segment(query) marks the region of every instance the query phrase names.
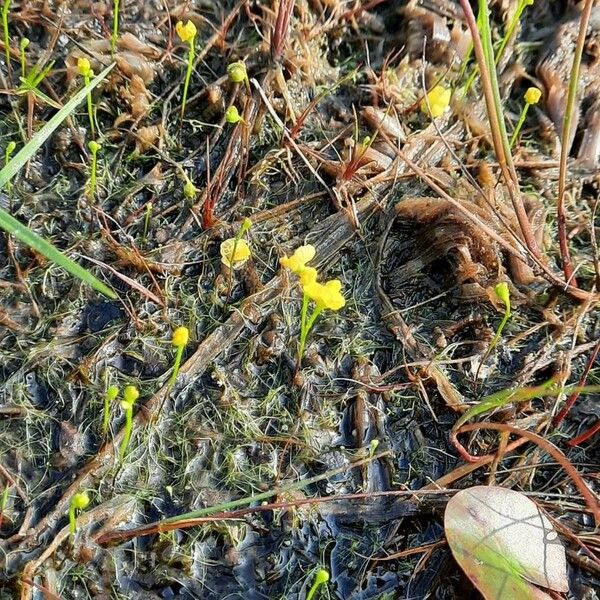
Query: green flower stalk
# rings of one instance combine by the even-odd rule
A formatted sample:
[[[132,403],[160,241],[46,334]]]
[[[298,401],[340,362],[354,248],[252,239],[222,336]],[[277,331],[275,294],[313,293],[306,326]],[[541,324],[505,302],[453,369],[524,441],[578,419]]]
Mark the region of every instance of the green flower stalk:
[[[93,140],[88,143],[88,147],[91,153],[90,176],[88,195],[89,200],[93,201],[95,197],[96,186],[97,176],[97,158],[98,152],[101,148],[100,144],[99,144]]]
[[[118,387],[114,386],[109,386],[105,393],[104,398],[103,416],[102,425],[102,433],[104,437],[107,434],[109,425],[110,413],[110,408],[112,403],[117,397],[119,393]]]
[[[195,53],[195,37],[197,33],[197,30],[193,22],[188,20],[185,24],[181,21],[176,24],[176,31],[181,40],[189,44],[189,50],[187,60],[187,66],[184,84],[181,112],[181,118],[183,121],[187,99],[188,90],[192,72]]]
[[[524,123],[528,111],[530,106],[538,103],[542,94],[541,90],[535,87],[529,87],[524,95],[525,103],[523,107],[518,121],[509,143],[509,147],[512,148]]]
[[[124,434],[121,442],[119,455],[120,457],[120,461],[123,462],[131,438],[133,426],[133,407],[135,402],[139,397],[139,392],[136,386],[128,385],[124,390],[121,406],[125,416]]]
[[[329,572],[325,569],[321,568],[316,572],[315,577],[313,583],[306,596],[306,600],[312,600],[317,591],[320,587],[328,582],[330,578]]]
[[[29,45],[31,41],[27,38],[22,38],[19,45],[20,53],[21,71],[21,75],[23,79],[25,79],[26,73],[26,65],[25,50]]]
[[[77,64],[78,72],[84,79],[84,85],[89,85],[90,81],[94,74],[89,61],[87,58],[79,58]],[[95,133],[94,118],[92,97],[91,92],[87,94],[87,107],[92,136],[95,137]]]
[[[76,511],[84,510],[88,506],[90,502],[90,498],[86,492],[81,492],[75,494],[72,498],[70,505],[69,512],[70,533],[72,537],[76,532]]]
[[[169,381],[169,387],[173,386],[176,380],[179,371],[184,350],[189,340],[189,328],[181,326],[175,329],[172,335],[172,344],[176,349],[176,354],[172,374]]]
[[[152,202],[148,202],[146,205],[143,234],[143,239],[146,240],[149,229],[151,217],[152,216],[153,204]]]
[[[114,0],[113,5],[113,25],[111,39],[111,52],[113,55],[116,49],[116,44],[118,36],[119,24],[119,16],[120,4],[119,0]]]
[[[4,156],[5,162],[4,160],[5,167],[10,161],[11,157],[13,153],[16,148],[16,144],[14,141],[10,141],[6,147]],[[10,197],[11,194],[12,184],[9,180],[6,184],[7,195]]]
[[[525,8],[534,4],[534,0],[519,0],[518,4],[507,29],[497,53],[496,54],[496,65],[498,65],[503,55],[508,42],[512,37],[519,21]]]
[[[1,16],[2,18],[3,36],[5,54],[7,69],[11,70],[10,69],[10,53],[9,38],[8,17],[10,6],[10,0],[4,0],[2,8]]]

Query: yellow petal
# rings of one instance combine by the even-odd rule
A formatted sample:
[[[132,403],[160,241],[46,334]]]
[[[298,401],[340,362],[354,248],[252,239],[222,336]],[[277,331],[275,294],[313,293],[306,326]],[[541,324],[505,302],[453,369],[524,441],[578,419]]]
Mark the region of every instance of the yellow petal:
[[[427,97],[431,110],[431,116],[434,118],[441,117],[447,109],[449,105],[451,97],[451,90],[447,89],[440,85],[436,85],[433,89],[428,92]],[[420,105],[421,109],[425,114],[429,114],[429,110],[425,99],[423,99]]]
[[[177,22],[176,27],[176,31],[178,35],[182,41],[187,42],[194,39],[195,35],[196,37],[197,30],[193,22],[188,20],[185,24],[181,21]]]
[[[89,61],[87,58],[83,57],[84,58],[79,58],[77,62],[77,68],[80,75],[85,76],[89,75],[91,71],[91,66]]]
[[[300,275],[303,269],[306,268],[306,263],[310,262],[314,257],[316,253],[314,246],[310,245],[304,245],[295,250],[292,256],[288,257],[287,256],[280,259],[280,263],[285,267],[291,270],[298,275]]]
[[[316,269],[313,267],[309,267],[307,266],[302,269],[299,274],[301,285],[305,286],[310,284],[316,282],[318,274]]]
[[[524,96],[526,103],[532,105],[538,103],[541,97],[542,93],[538,88],[534,87],[529,87]]]

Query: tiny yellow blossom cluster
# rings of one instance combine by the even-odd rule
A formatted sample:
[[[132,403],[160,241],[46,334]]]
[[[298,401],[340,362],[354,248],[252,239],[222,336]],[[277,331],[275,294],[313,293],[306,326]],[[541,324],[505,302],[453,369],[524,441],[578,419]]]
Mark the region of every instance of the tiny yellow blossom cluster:
[[[535,87],[529,87],[524,95],[524,99],[527,104],[532,105],[537,104],[541,98],[542,94],[541,90]]]
[[[422,99],[420,106],[423,113],[429,114],[429,106],[431,111],[431,115],[434,119],[442,116],[449,107],[452,91],[440,85],[435,85],[427,94],[427,99]],[[427,100],[429,104],[428,108]]]

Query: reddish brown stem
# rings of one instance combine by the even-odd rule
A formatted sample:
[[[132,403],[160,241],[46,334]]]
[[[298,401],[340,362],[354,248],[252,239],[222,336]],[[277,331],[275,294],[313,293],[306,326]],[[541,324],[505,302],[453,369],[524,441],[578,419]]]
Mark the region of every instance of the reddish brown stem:
[[[278,61],[281,57],[288,37],[290,20],[294,10],[295,0],[279,0],[279,5],[275,24],[271,40],[271,56],[274,61]]]
[[[585,441],[589,439],[597,433],[600,429],[600,419],[596,424],[589,429],[578,436],[568,441],[567,445],[571,447],[577,446]]]
[[[578,391],[571,394],[561,411],[557,414],[553,420],[553,425],[556,427],[562,422],[577,400],[579,396],[580,392]],[[577,388],[585,386],[589,373],[595,361],[600,349],[600,339],[594,348],[589,358]]]
[[[577,284],[573,276],[574,272],[569,251],[566,227],[566,218],[564,205],[566,182],[567,161],[569,152],[572,115],[573,115],[581,62],[587,30],[594,1],[586,0],[581,16],[577,41],[571,70],[568,97],[563,120],[559,172],[557,207],[558,235],[563,272],[567,282],[577,288]]]
[[[466,424],[451,432],[450,437],[452,443],[463,458],[469,462],[477,462],[482,459],[470,454],[458,440],[457,435],[460,433],[482,429],[506,432],[523,437],[536,444],[554,458],[562,466],[582,495],[590,511],[594,518],[596,525],[600,525],[600,505],[577,471],[562,452],[554,445],[542,437],[534,433],[511,425],[500,423],[478,423]]]

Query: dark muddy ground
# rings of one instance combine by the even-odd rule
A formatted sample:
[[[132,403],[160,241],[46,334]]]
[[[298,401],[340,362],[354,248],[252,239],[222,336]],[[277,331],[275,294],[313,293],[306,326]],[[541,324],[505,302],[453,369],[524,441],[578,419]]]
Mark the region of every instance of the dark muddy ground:
[[[150,2],[123,1],[115,70],[94,94],[100,143],[98,192],[93,203],[87,198],[89,121],[83,104],[18,176],[1,200],[18,218],[87,267],[119,293],[111,302],[3,233],[0,238],[0,489],[6,489],[0,532],[0,598],[102,598],[303,599],[319,566],[332,574],[321,599],[471,598],[477,595],[444,546],[442,511],[453,490],[488,481],[529,493],[576,537],[563,537],[568,548],[572,598],[596,598],[598,567],[580,554],[575,538],[597,551],[600,544],[578,493],[559,465],[533,445],[520,446],[491,471],[489,463],[466,469],[447,436],[464,407],[499,389],[540,384],[555,376],[560,384],[578,383],[600,336],[597,299],[581,302],[509,254],[500,242],[510,238],[499,219],[515,223],[493,150],[478,77],[464,99],[457,92],[472,72],[474,61],[460,69],[469,38],[459,3],[339,0]],[[538,85],[545,99],[530,110],[513,154],[530,219],[551,271],[560,273],[556,212],[560,128],[580,10],[576,3],[539,1],[527,9],[498,69],[508,129],[513,131],[527,86]],[[28,36],[27,65],[55,62],[41,89],[60,103],[82,84],[75,63],[86,56],[96,72],[110,62],[111,3],[14,1],[10,3],[11,73],[2,65],[2,87],[10,93],[18,75],[18,40]],[[569,157],[567,228],[579,289],[593,290],[597,275],[600,13],[595,9],[585,49],[574,136]],[[598,482],[598,436],[573,449],[565,443],[598,422],[598,395],[582,396],[558,430],[549,423],[566,398],[546,397],[496,412],[489,418],[539,432],[563,450],[591,487]],[[278,488],[341,467],[337,475],[271,499],[279,502],[355,493],[365,497],[255,513],[198,526],[107,543],[103,535]],[[294,278],[279,267],[279,258],[304,242],[316,246],[319,272],[342,281],[347,305],[338,312],[324,312],[311,334],[301,370],[295,368],[301,296]],[[0,95],[0,148],[23,140],[55,111],[36,99],[29,123],[27,97]],[[124,417],[115,403],[106,440],[101,431],[103,396],[108,385],[140,387],[133,438],[124,464],[117,462]],[[219,243],[236,234],[245,216],[253,220],[248,238],[253,257],[232,275],[220,260]],[[186,49],[173,30],[179,18],[192,20],[198,28],[197,52],[183,124],[180,115]],[[425,89],[440,81],[456,91],[448,111],[434,121],[419,108]],[[171,331],[182,324],[193,332],[174,391],[166,393],[173,357]],[[459,203],[480,216],[499,241],[450,204],[427,204],[439,196],[411,166],[412,161]],[[499,281],[509,282],[514,310],[499,344],[485,356],[503,314],[492,290]],[[67,509],[73,493],[83,490],[92,498],[73,540],[68,537]],[[517,2],[492,2],[495,40],[499,41]],[[250,85],[229,83],[227,65],[244,60]],[[480,433],[469,441],[474,455],[493,451],[497,439]],[[224,121],[225,108],[234,103],[245,120],[233,126]],[[374,451],[388,454],[352,469],[351,465]],[[186,177],[198,188],[193,199],[183,196]],[[599,384],[598,361],[593,363],[586,383]],[[372,495],[388,489],[416,493],[397,497]],[[277,16],[290,14],[288,31]],[[476,186],[493,202],[482,204]],[[377,137],[365,151],[363,139]]]

